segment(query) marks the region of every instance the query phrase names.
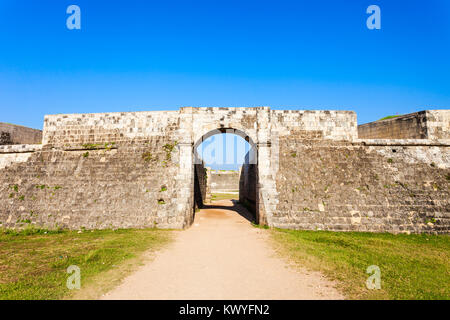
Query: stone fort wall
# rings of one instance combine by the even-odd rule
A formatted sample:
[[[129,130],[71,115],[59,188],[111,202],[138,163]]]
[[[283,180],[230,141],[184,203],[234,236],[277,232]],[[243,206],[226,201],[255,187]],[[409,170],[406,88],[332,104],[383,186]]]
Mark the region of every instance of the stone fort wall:
[[[203,207],[210,199],[210,190],[208,184],[209,183],[208,168],[206,168],[203,162],[201,163],[194,164],[194,210],[197,210]]]
[[[211,170],[211,193],[220,192],[224,193],[229,192],[239,192],[239,183],[240,175],[239,170]]]
[[[42,141],[42,131],[40,130],[25,127],[6,123],[0,123],[0,145],[30,144],[40,144]]]
[[[0,224],[5,227],[23,227],[30,225],[79,229],[147,227],[182,228],[189,226],[194,216],[195,177],[193,147],[212,130],[234,128],[237,134],[245,133],[257,150],[257,165],[247,168],[247,187],[254,200],[259,222],[282,228],[404,232],[448,232],[449,202],[449,140],[358,140],[356,113],[348,111],[335,111],[271,110],[267,107],[251,108],[187,108],[176,111],[58,115],[45,116],[43,145],[17,145],[0,147]],[[197,180],[204,170],[198,166]],[[203,191],[204,184],[198,186]]]
[[[389,119],[377,121],[361,125],[358,126],[358,136],[362,139],[450,139],[450,110],[427,110],[425,111],[417,112]]]
[[[282,139],[279,173],[277,177],[278,204],[271,224],[281,228],[342,231],[405,232],[419,233],[424,232],[448,233],[450,225],[450,155],[448,143],[425,146],[421,141],[399,141],[389,144],[382,140],[337,143],[314,140],[307,140],[294,135]]]
[[[127,142],[131,140],[144,140],[151,137],[164,136],[176,140],[178,133],[180,116],[178,111],[154,111],[150,112],[103,113],[91,114],[46,115],[44,119],[43,145],[68,145],[79,144],[77,145],[116,142]]]
[[[154,137],[139,142],[93,147],[83,149],[69,147],[56,149],[43,147],[39,149],[23,150],[0,148],[0,217],[1,226],[9,228],[33,225],[49,228],[96,229],[110,228],[175,227],[182,228],[186,223],[184,216],[177,215],[177,185],[176,180],[178,155],[175,150],[169,154],[165,146],[173,142],[165,137]]]
[[[239,202],[243,204],[252,214],[255,218],[255,223],[260,224],[259,218],[256,212],[257,208],[258,194],[258,188],[257,190],[258,182],[258,166],[255,164],[244,163],[240,172],[241,173],[239,183]]]

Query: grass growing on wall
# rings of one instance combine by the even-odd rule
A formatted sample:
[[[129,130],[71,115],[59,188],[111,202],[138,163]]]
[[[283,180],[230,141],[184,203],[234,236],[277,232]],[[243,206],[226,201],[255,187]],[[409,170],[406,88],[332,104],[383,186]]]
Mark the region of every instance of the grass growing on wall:
[[[348,232],[306,231],[283,230],[275,229],[271,232],[274,239],[283,253],[288,255],[293,261],[307,268],[320,271],[330,278],[339,282],[338,288],[350,299],[450,299],[450,235],[401,235]],[[381,271],[381,290],[370,290],[366,288],[366,280],[370,275],[365,270],[371,265],[377,265]]]
[[[131,229],[129,230],[118,230],[86,231],[79,233],[75,231],[64,231],[50,232],[42,230],[26,230],[22,232],[15,232],[0,230],[0,299],[60,299],[79,292],[67,290],[66,283],[68,277],[67,268],[71,265],[77,265],[81,270],[81,289],[91,284],[99,275],[114,268],[118,268],[131,259],[136,259],[140,254],[149,249],[154,250],[158,249],[170,240],[170,231],[150,229],[138,230]],[[124,277],[124,273],[114,275]]]
[[[394,118],[401,116],[402,115],[391,115],[384,117],[376,121],[380,121]]]

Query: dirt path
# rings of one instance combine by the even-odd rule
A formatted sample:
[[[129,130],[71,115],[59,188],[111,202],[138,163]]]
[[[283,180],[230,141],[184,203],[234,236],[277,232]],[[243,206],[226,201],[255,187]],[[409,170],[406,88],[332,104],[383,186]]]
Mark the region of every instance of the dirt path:
[[[197,213],[193,226],[187,230],[178,232],[175,242],[157,255],[155,259],[124,280],[122,284],[102,297],[102,299],[342,299],[343,297],[334,289],[332,284],[317,273],[302,271],[292,267],[278,257],[268,242],[267,231],[253,227],[243,216],[247,212],[239,205],[235,205],[229,200],[221,200]]]

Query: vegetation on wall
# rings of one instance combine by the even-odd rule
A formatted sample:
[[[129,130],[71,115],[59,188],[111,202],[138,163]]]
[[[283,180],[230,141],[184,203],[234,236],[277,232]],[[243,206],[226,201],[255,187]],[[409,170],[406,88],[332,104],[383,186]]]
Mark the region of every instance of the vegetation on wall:
[[[151,152],[144,152],[142,155],[142,159],[146,162],[150,162],[150,161],[154,160]]]
[[[171,155],[175,148],[178,143],[175,141],[174,143],[170,144],[165,144],[163,147],[163,148],[166,153],[166,160],[171,160]]]
[[[403,115],[391,115],[384,117],[376,121],[380,121],[394,118],[402,116]]]

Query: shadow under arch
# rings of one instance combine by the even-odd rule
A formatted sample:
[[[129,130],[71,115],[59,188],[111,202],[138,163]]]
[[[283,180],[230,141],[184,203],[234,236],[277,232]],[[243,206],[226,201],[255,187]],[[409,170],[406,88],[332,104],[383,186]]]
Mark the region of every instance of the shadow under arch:
[[[245,156],[243,164],[240,171],[239,184],[239,203],[248,210],[249,215],[246,215],[246,219],[255,223],[259,223],[259,216],[257,210],[258,178],[258,151],[257,144],[253,141],[251,137],[241,130],[233,128],[218,128],[208,132],[198,139],[193,146],[194,185],[194,216],[196,210],[200,208],[208,208],[212,205],[205,206],[207,187],[207,181],[205,164],[197,151],[198,147],[206,140],[214,135],[223,134],[233,134],[241,137],[250,145],[250,149]],[[241,212],[237,212],[244,216]]]

